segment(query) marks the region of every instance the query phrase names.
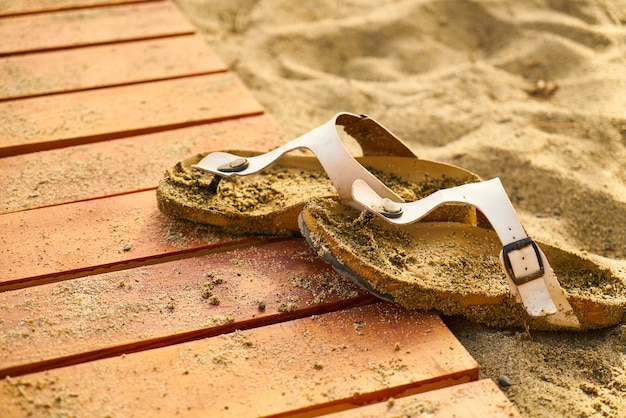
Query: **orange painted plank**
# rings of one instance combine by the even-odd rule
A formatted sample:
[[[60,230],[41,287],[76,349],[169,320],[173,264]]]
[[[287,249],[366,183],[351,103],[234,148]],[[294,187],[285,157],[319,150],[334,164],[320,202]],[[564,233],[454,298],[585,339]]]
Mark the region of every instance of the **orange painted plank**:
[[[253,244],[262,240],[252,237],[233,238],[221,231],[195,224],[176,222],[165,217],[157,210],[155,191],[142,192],[0,215],[0,272],[0,291],[57,281],[71,277],[77,277],[154,263],[195,250],[218,250],[224,247]]]
[[[227,70],[219,57],[197,35],[184,36],[107,45],[5,57],[0,59],[0,99],[25,97],[135,83],[139,82],[202,74]]]
[[[386,402],[358,408],[346,411],[325,415],[325,418],[368,418],[391,417],[422,417],[443,418],[458,417],[471,418],[504,417],[511,418],[522,417],[519,412],[492,380],[488,378],[472,382],[439,389],[398,399],[392,399]]]
[[[51,11],[90,7],[106,5],[130,3],[137,3],[145,1],[156,1],[154,0],[2,0],[0,3],[0,16],[8,16],[21,14],[36,13]]]
[[[266,151],[279,145],[286,140],[278,124],[269,115],[260,115],[127,138],[10,157],[0,159],[0,213],[4,213],[142,190],[156,187],[165,169],[179,161],[196,153],[234,148],[248,150]]]
[[[65,48],[133,40],[154,38],[194,33],[195,29],[171,2],[147,2],[134,4],[101,7],[8,17],[3,18],[0,27],[0,55],[41,51]]]
[[[99,141],[199,124],[209,121],[262,113],[263,109],[237,77],[229,73],[217,74],[154,82],[58,95],[37,97],[0,103],[0,157]]]
[[[387,398],[408,395],[477,379],[477,364],[436,315],[407,311],[386,303],[378,304],[315,316],[186,343],[4,380],[0,384],[0,402],[10,414],[35,414],[45,408],[46,413],[54,414],[62,407],[67,415],[88,416],[174,416],[178,414],[201,416],[263,416],[275,414],[306,416],[339,410]],[[62,406],[54,405],[55,398],[63,399]]]
[[[313,253],[303,239],[298,238],[254,247],[136,268],[58,283],[0,293],[0,308],[3,320],[0,328],[0,378],[38,371],[153,347],[191,340],[280,321],[287,317],[300,317],[373,300],[351,282],[343,279]]]

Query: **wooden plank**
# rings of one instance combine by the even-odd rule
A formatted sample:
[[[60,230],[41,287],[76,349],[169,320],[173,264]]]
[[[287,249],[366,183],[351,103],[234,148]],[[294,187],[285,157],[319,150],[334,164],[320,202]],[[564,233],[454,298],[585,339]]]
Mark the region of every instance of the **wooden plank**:
[[[0,99],[17,98],[114,86],[179,77],[206,74],[219,71],[225,71],[226,67],[201,38],[195,35],[116,44],[13,56],[0,58],[0,79],[4,81],[0,86]]]
[[[0,293],[0,308],[3,320],[0,324],[0,379],[8,375],[14,376],[121,354],[268,324],[372,301],[368,294],[350,281],[343,279],[313,253],[303,239],[299,238],[254,247],[130,269],[119,272],[92,276],[65,282]]]
[[[36,52],[66,48],[134,40],[156,38],[194,33],[195,29],[171,2],[146,2],[134,4],[111,6],[9,17],[3,18],[0,25],[0,56],[19,53]]]
[[[350,410],[326,415],[325,418],[368,418],[391,417],[423,417],[442,418],[457,417],[472,418],[505,417],[509,418],[522,417],[519,412],[492,380],[488,379],[483,379],[476,381],[439,389],[398,399],[392,399],[384,403],[379,403]]]
[[[263,113],[263,109],[237,77],[229,73],[208,75],[126,86],[10,101],[0,103],[0,157],[112,139],[128,136],[196,125],[210,121]]]
[[[231,237],[222,231],[196,224],[178,222],[167,218],[157,210],[154,190],[25,211],[0,215],[0,269],[3,273],[0,279],[0,291],[59,281],[63,279],[78,277],[156,263],[167,259],[184,257],[197,250],[214,251],[262,242],[261,238],[249,237]]]
[[[24,14],[37,13],[64,10],[91,7],[107,5],[130,3],[135,3],[151,1],[162,1],[160,0],[0,0],[0,16],[10,16]]]
[[[82,415],[172,415],[178,412],[243,416],[262,414],[309,415],[334,411],[395,396],[402,396],[478,378],[477,364],[435,315],[407,311],[385,303],[333,313],[326,312],[372,301],[362,293],[347,298],[337,292],[324,302],[317,299],[338,277],[308,251],[302,240],[266,242],[254,237],[236,238],[212,229],[168,220],[157,211],[153,191],[135,192],[154,187],[164,168],[195,150],[221,149],[230,125],[220,120],[262,114],[263,110],[233,74],[205,76],[165,68],[166,63],[149,63],[159,76],[134,68],[149,61],[131,48],[149,43],[127,41],[167,37],[168,44],[179,41],[173,4],[158,2],[114,7],[97,7],[39,15],[23,15],[1,20],[0,37],[18,41],[17,49],[2,52],[11,63],[27,63],[39,79],[55,74],[60,78],[0,103],[0,154],[6,167],[37,180],[34,187],[49,196],[26,208],[83,199],[72,203],[0,215],[0,291],[38,285],[0,293],[0,354],[0,376],[46,371],[0,382],[0,416],[47,413]],[[87,174],[68,183],[68,176],[87,156]],[[71,76],[71,67],[87,63],[100,71],[83,70],[84,78]],[[134,57],[123,65],[106,66],[117,56]],[[199,136],[190,144],[178,140],[189,132]],[[244,148],[265,148],[275,137],[266,140]],[[57,170],[59,182],[51,188],[50,173]],[[14,178],[6,185],[3,190],[20,189]],[[155,14],[157,4],[169,7],[169,13]],[[216,132],[207,149],[203,138],[209,132]],[[208,282],[211,286],[209,298],[202,298]],[[162,50],[160,55],[172,55],[180,51]],[[259,298],[266,303],[265,311],[259,311]],[[51,149],[38,154],[7,156]],[[212,296],[219,297],[220,304],[209,302]],[[234,250],[257,243],[264,246]],[[62,197],[53,192],[68,189]],[[224,282],[211,282],[219,275]]]
[[[127,138],[10,157],[0,159],[0,213],[4,213],[149,189],[155,187],[161,178],[164,170],[182,159],[203,151],[214,151],[233,148],[248,150],[267,151],[285,142],[284,134],[274,119],[267,115],[260,115]]]
[[[407,311],[386,302],[296,320],[186,343],[4,380],[0,384],[0,402],[10,414],[35,414],[42,410],[54,414],[62,407],[66,413],[81,416],[173,416],[180,413],[202,416],[262,416],[278,414],[305,416],[335,411],[378,400],[421,392],[477,379],[477,364],[436,315]],[[55,405],[54,399],[62,399],[61,406]]]

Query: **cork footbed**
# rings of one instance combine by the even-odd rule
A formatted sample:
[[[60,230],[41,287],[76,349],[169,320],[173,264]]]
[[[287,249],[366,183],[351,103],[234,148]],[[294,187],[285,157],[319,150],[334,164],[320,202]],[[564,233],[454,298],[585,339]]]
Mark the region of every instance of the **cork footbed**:
[[[379,296],[411,309],[434,310],[446,315],[462,315],[473,321],[496,327],[524,327],[547,330],[556,328],[541,318],[531,318],[509,293],[509,288],[498,258],[501,244],[495,232],[488,228],[454,222],[421,222],[405,227],[395,227],[378,218],[364,223],[358,210],[331,200],[314,199],[306,204],[301,215],[300,223],[302,234],[323,259],[332,264],[336,270]],[[610,271],[581,256],[542,243],[538,243],[548,258],[581,324],[581,329],[601,328],[617,324],[622,320],[626,303],[626,290],[617,276]]]
[[[305,202],[313,197],[336,198],[335,189],[315,157],[287,155],[282,157],[273,165],[260,173],[247,176],[222,178],[216,190],[212,191],[210,186],[214,179],[214,175],[190,168],[203,158],[205,154],[199,154],[182,161],[166,170],[157,190],[158,208],[168,216],[225,228],[234,233],[273,235],[288,235],[299,234],[297,219]],[[477,176],[467,171],[450,165],[409,157],[356,157],[358,161],[407,201],[416,200],[439,189],[479,180]],[[465,223],[476,223],[475,210],[466,207],[452,206],[429,214],[429,219],[454,220]],[[237,155],[252,156],[258,153],[242,151],[231,151]]]

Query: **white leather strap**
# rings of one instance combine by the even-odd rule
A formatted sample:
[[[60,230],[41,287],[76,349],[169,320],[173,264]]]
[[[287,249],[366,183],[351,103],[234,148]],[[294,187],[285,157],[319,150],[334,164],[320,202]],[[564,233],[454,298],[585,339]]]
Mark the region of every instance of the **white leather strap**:
[[[337,134],[336,125],[346,126],[346,132],[355,138],[362,147],[365,155],[380,155],[386,149],[392,150],[386,155],[397,155],[417,157],[397,138],[375,121],[366,117],[347,113],[340,113],[324,124],[293,140],[269,152],[258,156],[244,158],[233,154],[222,152],[215,152],[209,154],[193,167],[224,177],[249,175],[259,172],[274,162],[284,154],[295,149],[303,148],[312,151],[318,159],[334,185],[341,200],[350,203],[352,183],[357,179],[361,179],[380,195],[396,202],[403,202],[402,198],[392,191],[355,160],[342,143]]]
[[[391,223],[399,225],[407,225],[418,221],[437,207],[445,203],[465,203],[475,206],[487,217],[503,245],[503,249],[500,254],[500,260],[509,283],[511,292],[531,316],[538,317],[547,316],[546,320],[556,325],[576,328],[580,325],[544,254],[526,233],[499,179],[494,179],[440,190],[418,201],[407,203],[391,202],[378,194],[363,181],[357,180],[352,185],[352,196],[357,205],[384,218]]]

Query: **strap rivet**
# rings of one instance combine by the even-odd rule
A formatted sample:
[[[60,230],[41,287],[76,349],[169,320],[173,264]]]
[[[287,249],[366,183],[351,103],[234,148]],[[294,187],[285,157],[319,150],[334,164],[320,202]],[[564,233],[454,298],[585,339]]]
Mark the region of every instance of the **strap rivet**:
[[[397,203],[393,201],[388,198],[383,198],[380,205],[381,209],[379,213],[388,218],[398,218],[402,215],[403,211],[402,207]]]
[[[230,162],[217,167],[217,170],[223,172],[239,172],[245,170],[249,165],[248,159],[243,158],[238,158]]]

